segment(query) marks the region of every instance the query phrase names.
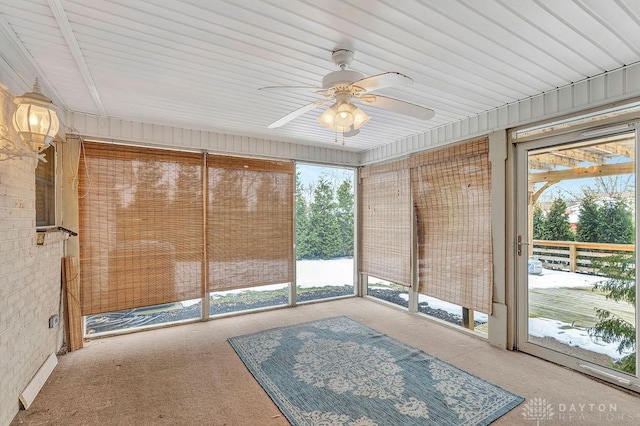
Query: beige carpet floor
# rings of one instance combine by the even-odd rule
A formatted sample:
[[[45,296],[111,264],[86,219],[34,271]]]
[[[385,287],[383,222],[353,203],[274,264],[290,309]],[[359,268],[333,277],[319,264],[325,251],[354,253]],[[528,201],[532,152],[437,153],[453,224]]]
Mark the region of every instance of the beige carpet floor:
[[[93,340],[83,349],[60,357],[58,365],[29,410],[19,412],[11,425],[288,425],[286,419],[250,374],[227,341],[228,337],[330,316],[345,315],[526,398],[525,402],[494,423],[502,425],[536,425],[536,420],[525,417],[525,409],[535,402],[545,402],[551,409],[540,421],[540,425],[569,424],[640,424],[640,396],[629,394],[567,369],[522,353],[500,350],[481,340],[417,316],[362,298],[352,298],[215,320]]]

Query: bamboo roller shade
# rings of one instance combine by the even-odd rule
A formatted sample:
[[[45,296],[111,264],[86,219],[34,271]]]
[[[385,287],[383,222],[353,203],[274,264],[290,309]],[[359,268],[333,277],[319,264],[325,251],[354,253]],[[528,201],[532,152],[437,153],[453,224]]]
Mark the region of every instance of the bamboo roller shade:
[[[396,168],[391,166],[380,169],[382,172],[368,170],[361,179],[361,272],[376,277],[409,287],[411,283],[411,239],[412,227],[410,173],[409,168],[392,170]]]
[[[197,298],[203,296],[203,261],[207,264],[211,291],[287,282],[293,280],[293,163],[209,155],[206,169],[203,155],[181,152],[95,143],[85,143],[86,170],[79,171],[79,194],[87,194],[80,199],[81,288],[82,314],[87,315]],[[203,180],[207,173],[207,192],[203,193]],[[203,232],[206,214],[207,230]]]
[[[403,159],[389,162],[382,163],[365,166],[361,168],[359,174],[361,178],[365,178],[385,173],[410,169],[411,166],[408,158]]]
[[[207,262],[209,269],[208,291],[220,291],[238,288],[293,282],[293,199],[295,166],[293,162],[270,161],[213,155],[209,155],[207,161],[208,171],[207,218]]]
[[[65,340],[67,343],[67,350],[72,351],[83,348],[82,325],[82,318],[80,302],[80,293],[78,277],[78,265],[76,257],[62,257],[62,278],[64,298],[65,324]]]
[[[79,201],[80,229],[81,300],[83,316],[196,298],[202,296],[203,226],[203,204],[202,200],[203,156],[198,154],[96,143],[85,143],[85,154],[79,173],[79,194],[84,195]]]
[[[446,301],[477,311],[491,314],[492,306],[493,266],[491,236],[490,163],[488,157],[488,141],[485,139],[419,155],[412,159],[411,181],[418,228],[418,267],[419,292]]]

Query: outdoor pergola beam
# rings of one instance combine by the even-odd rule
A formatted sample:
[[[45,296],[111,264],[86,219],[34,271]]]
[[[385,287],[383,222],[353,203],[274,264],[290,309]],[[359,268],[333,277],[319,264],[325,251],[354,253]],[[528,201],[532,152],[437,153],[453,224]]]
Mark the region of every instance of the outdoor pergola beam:
[[[559,182],[560,181],[556,180],[554,181],[549,181],[547,182],[535,192],[531,191],[531,196],[530,205],[534,205],[545,190],[549,188],[551,186]]]
[[[593,148],[604,151],[610,154],[614,154],[618,155],[634,160],[635,158],[635,151],[634,147],[626,146],[614,143],[608,143],[606,144],[601,144],[593,147]]]
[[[605,155],[589,152],[584,150],[574,149],[568,149],[560,151],[552,151],[552,154],[563,157],[566,157],[574,160],[578,160],[584,162],[588,162],[602,165],[606,163],[607,159]]]
[[[553,153],[545,153],[541,154],[532,155],[531,158],[540,162],[556,165],[575,168],[580,166],[580,162],[579,161],[562,156],[557,155]]]
[[[532,159],[528,160],[529,170],[540,170],[551,171],[555,170],[553,165],[543,162],[536,160],[530,160]]]
[[[627,162],[625,163],[586,167],[563,170],[542,172],[538,173],[531,173],[529,176],[529,183],[547,182],[565,180],[618,175],[631,174],[635,172],[635,166],[634,162]]]

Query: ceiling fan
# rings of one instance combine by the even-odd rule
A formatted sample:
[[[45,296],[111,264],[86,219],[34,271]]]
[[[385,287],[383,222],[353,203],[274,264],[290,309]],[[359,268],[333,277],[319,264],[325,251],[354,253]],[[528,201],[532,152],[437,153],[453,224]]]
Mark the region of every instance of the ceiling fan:
[[[353,101],[423,120],[430,120],[436,114],[431,109],[397,99],[370,93],[377,90],[391,87],[412,84],[413,80],[406,75],[396,72],[389,72],[368,77],[356,71],[345,69],[353,62],[354,52],[346,49],[339,49],[332,52],[332,61],[341,69],[325,75],[322,81],[322,88],[315,88],[296,86],[275,86],[263,87],[258,90],[309,90],[323,96],[324,98],[297,109],[268,125],[269,129],[279,128],[298,117],[320,106],[333,102],[317,119],[320,124],[329,129],[343,134],[344,137],[355,136],[363,125],[369,121],[370,117],[353,103]]]

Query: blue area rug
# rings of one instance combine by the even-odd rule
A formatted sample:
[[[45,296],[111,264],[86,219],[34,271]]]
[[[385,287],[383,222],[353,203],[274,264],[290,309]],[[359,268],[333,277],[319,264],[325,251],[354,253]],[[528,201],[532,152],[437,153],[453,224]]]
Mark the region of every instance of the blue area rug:
[[[346,317],[336,317],[230,338],[230,343],[253,375],[293,425],[444,425],[487,425],[523,402],[522,398],[444,362],[419,350],[406,345]]]

